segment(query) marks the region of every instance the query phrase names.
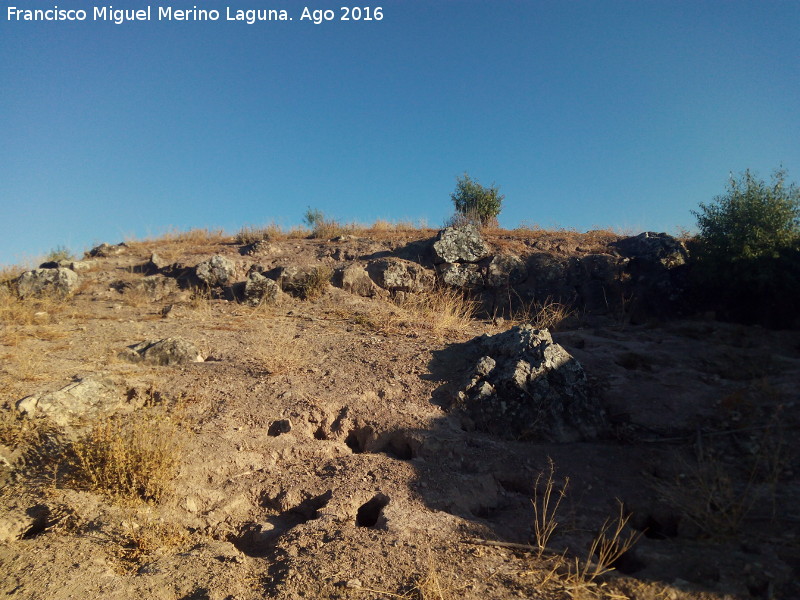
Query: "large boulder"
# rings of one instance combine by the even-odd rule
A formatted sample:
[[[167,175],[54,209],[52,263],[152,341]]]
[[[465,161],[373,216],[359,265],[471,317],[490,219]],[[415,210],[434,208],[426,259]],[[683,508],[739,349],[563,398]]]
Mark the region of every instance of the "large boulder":
[[[418,292],[427,290],[433,287],[435,280],[433,273],[429,270],[416,263],[400,259],[386,259],[374,260],[368,264],[367,271],[375,283],[382,288],[394,292]]]
[[[516,439],[531,439],[558,442],[594,439],[606,428],[605,411],[591,394],[583,368],[564,348],[554,342],[548,330],[522,325],[493,336],[486,335],[476,339],[480,356],[473,369],[472,376],[458,395],[459,401],[477,427],[494,434]]]
[[[669,269],[686,264],[688,257],[688,252],[683,242],[665,233],[644,232],[638,235],[621,239],[613,244],[622,255],[651,266]]]
[[[143,362],[160,366],[186,364],[194,362],[203,362],[204,358],[197,347],[192,343],[179,337],[172,337],[164,339],[144,341],[128,348],[120,354],[121,357],[134,362]]]
[[[244,286],[244,303],[253,306],[257,306],[261,304],[266,304],[273,305],[279,303],[281,297],[283,293],[280,287],[276,281],[267,277],[256,271],[251,271]]]
[[[436,239],[433,243],[434,262],[437,264],[446,263],[476,262],[490,255],[490,250],[482,238],[478,229],[472,224],[456,227],[447,227],[439,232]]]
[[[497,254],[492,259],[487,268],[486,283],[487,287],[502,287],[510,285],[516,285],[524,281],[527,277],[527,270],[524,263],[518,256],[510,254]]]
[[[210,258],[198,264],[195,268],[195,274],[199,281],[209,287],[223,286],[231,281],[235,278],[235,264],[229,259],[220,255],[215,255]]]
[[[88,377],[71,383],[56,391],[31,395],[19,400],[16,405],[17,409],[24,415],[28,417],[48,416],[55,424],[64,427],[89,419],[114,412],[125,404],[124,396],[112,382],[101,377]]]
[[[125,253],[129,247],[123,242],[115,245],[103,243],[91,249],[87,254],[91,257],[110,257],[119,255]]]
[[[445,284],[455,287],[466,288],[475,288],[483,285],[484,281],[482,270],[478,265],[469,263],[464,264],[456,263],[444,263],[437,266],[437,272],[441,281]]]
[[[77,274],[69,268],[40,268],[25,272],[16,281],[17,292],[21,298],[41,295],[45,293],[53,293],[64,296],[73,292],[77,287],[79,279]]]
[[[372,297],[379,294],[380,289],[372,280],[364,267],[357,264],[351,264],[336,270],[334,276],[333,283],[344,290],[356,295],[367,297]]]

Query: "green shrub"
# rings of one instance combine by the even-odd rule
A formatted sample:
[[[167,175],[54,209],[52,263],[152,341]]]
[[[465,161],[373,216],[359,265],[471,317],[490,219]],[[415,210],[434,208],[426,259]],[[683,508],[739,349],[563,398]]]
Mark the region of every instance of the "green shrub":
[[[74,261],[75,257],[71,251],[67,247],[60,245],[53,249],[47,254],[45,258],[45,262]]]
[[[322,211],[308,207],[303,217],[303,221],[311,230],[311,237],[317,239],[322,239],[335,237],[342,234],[344,230],[341,224],[334,219],[327,218]]]
[[[493,185],[487,189],[466,173],[462,177],[458,177],[455,191],[450,195],[456,211],[456,216],[453,220],[454,224],[465,221],[484,226],[496,225],[504,196],[499,193],[499,187]]]
[[[738,180],[730,178],[727,194],[716,197],[711,205],[700,204],[700,211],[694,211],[700,230],[701,251],[706,259],[722,262],[732,262],[764,258],[778,258],[783,250],[795,246],[800,238],[800,189],[794,184],[787,186],[785,182],[786,172],[781,170],[775,172],[771,186],[758,179],[748,170]]]
[[[700,204],[699,211],[693,211],[700,229],[695,250],[697,282],[714,295],[724,317],[766,324],[781,325],[787,316],[794,313],[793,307],[800,298],[800,190],[795,183],[787,185],[785,171],[779,170],[774,173],[771,185],[759,179],[748,170],[738,180],[731,177],[726,194],[716,197],[711,204]]]

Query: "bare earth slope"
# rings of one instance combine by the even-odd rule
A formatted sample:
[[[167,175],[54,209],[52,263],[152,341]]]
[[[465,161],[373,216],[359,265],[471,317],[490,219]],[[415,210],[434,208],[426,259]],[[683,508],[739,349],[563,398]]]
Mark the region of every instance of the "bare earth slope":
[[[210,599],[301,598],[557,598],[584,597],[663,599],[800,598],[800,486],[797,481],[800,337],[796,331],[771,331],[698,319],[632,325],[623,318],[573,319],[552,337],[581,363],[610,424],[599,440],[551,443],[480,431],[458,408],[453,396],[480,356],[470,339],[507,330],[512,321],[477,317],[465,322],[444,322],[410,302],[400,306],[383,295],[361,296],[325,284],[319,297],[305,300],[285,294],[278,305],[251,307],[159,275],[143,288],[150,254],[191,267],[218,253],[234,262],[237,281],[245,281],[248,267],[360,265],[404,247],[409,255],[431,235],[422,232],[404,239],[390,236],[332,241],[285,239],[271,241],[254,257],[226,238],[174,239],[132,243],[120,254],[87,260],[77,289],[67,300],[17,300],[5,293],[0,336],[0,483],[0,596],[31,599],[106,598]],[[136,434],[169,454],[163,491],[144,499],[119,496],[81,475],[75,449],[97,423],[145,424]],[[534,241],[499,235],[487,238],[491,248],[526,256],[546,252],[564,257],[602,251],[614,236],[541,235]],[[205,361],[162,366],[128,360],[119,354],[139,342],[174,337],[194,343]],[[590,576],[600,559],[587,554],[604,521],[619,514],[618,501],[628,519],[620,538],[642,534],[604,575]],[[551,508],[564,485],[567,490],[552,521],[558,524],[544,551],[536,551],[533,499],[542,510],[553,462]],[[85,382],[94,407],[46,411],[51,393],[77,382]],[[93,444],[115,449],[114,429],[103,438],[95,433]]]

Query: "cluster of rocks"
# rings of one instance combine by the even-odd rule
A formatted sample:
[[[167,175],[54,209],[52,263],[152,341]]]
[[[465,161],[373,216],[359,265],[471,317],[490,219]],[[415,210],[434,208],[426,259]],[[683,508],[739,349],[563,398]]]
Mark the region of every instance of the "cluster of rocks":
[[[559,442],[594,439],[606,429],[606,422],[604,412],[598,400],[591,394],[585,373],[580,363],[561,346],[554,342],[549,331],[523,324],[493,336],[484,335],[472,341],[480,357],[476,362],[467,381],[457,393],[458,405],[476,428],[500,436],[516,439],[532,439]]]
[[[688,253],[683,243],[667,234],[647,232],[611,243],[605,253],[588,253],[563,256],[549,252],[534,252],[525,259],[510,253],[493,253],[474,225],[444,228],[432,241],[414,246],[415,260],[400,257],[401,251],[359,261],[351,260],[332,270],[318,266],[284,265],[269,269],[254,263],[249,268],[223,255],[214,255],[192,266],[180,262],[168,263],[156,254],[135,270],[146,275],[140,283],[120,282],[120,292],[130,288],[140,289],[156,301],[165,298],[177,286],[183,288],[202,287],[218,296],[252,305],[279,303],[284,293],[304,298],[313,282],[321,277],[344,290],[366,297],[419,292],[432,289],[438,283],[479,293],[496,306],[501,295],[525,301],[548,299],[568,304],[590,314],[620,313],[667,314],[678,304],[685,291]],[[18,296],[27,297],[53,292],[67,296],[76,289],[79,281],[78,272],[88,268],[99,258],[121,255],[129,248],[124,244],[101,244],[87,253],[87,260],[46,263],[39,268],[22,274],[15,282]]]
[[[491,251],[474,225],[467,225],[459,227],[449,227],[440,231],[432,245],[433,259],[439,279],[444,283],[451,286],[466,288],[488,287],[493,288],[519,283],[527,278],[527,270],[523,261],[516,255],[500,253],[492,256]]]

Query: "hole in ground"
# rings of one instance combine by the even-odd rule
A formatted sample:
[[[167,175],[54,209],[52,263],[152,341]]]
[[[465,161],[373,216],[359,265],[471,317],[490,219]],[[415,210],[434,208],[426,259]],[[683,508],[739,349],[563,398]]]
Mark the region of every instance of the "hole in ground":
[[[388,504],[390,500],[389,497],[381,493],[377,493],[372,499],[365,503],[358,509],[356,517],[356,525],[362,527],[367,527],[372,528],[376,526],[383,510]]]
[[[650,539],[661,540],[677,537],[678,533],[678,518],[671,516],[657,518],[652,515],[648,515],[639,529],[643,532],[644,536]]]
[[[622,573],[627,575],[631,575],[645,568],[646,564],[641,559],[637,557],[632,549],[624,553],[615,561],[610,566]]]
[[[386,454],[387,454],[401,460],[412,460],[417,454],[405,433],[395,433],[390,439],[384,450]]]
[[[353,453],[364,453],[365,440],[369,432],[365,428],[355,429],[350,431],[345,439],[345,444],[351,449]]]
[[[314,438],[318,440],[328,440],[328,436],[323,426],[320,426],[314,433]]]
[[[263,556],[274,548],[275,542],[285,533],[295,527],[311,520],[319,518],[319,511],[326,506],[332,497],[332,489],[320,495],[308,498],[299,504],[274,516],[270,516],[262,523],[248,523],[241,528],[238,535],[231,535],[228,539],[241,551],[250,556]],[[264,505],[268,506],[275,503],[267,501]]]

